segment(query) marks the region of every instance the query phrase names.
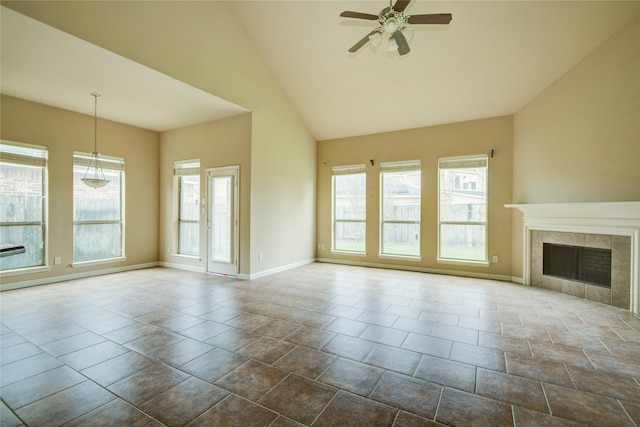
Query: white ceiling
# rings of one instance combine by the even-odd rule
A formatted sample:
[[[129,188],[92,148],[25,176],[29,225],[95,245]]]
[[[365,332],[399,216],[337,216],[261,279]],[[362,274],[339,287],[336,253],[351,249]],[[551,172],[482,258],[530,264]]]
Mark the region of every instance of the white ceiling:
[[[385,1],[313,1],[232,0],[231,7],[254,41],[259,51],[315,137],[320,140],[426,126],[515,113],[522,107],[640,12],[640,1],[456,1],[438,2],[415,0],[406,9],[406,14],[453,13],[453,21],[447,26],[416,25],[409,54],[401,57],[396,53],[388,53],[384,42],[375,50],[369,44],[353,55],[346,51],[376,26],[376,22],[341,18],[340,11],[349,10],[375,14],[389,3]],[[2,7],[2,93],[93,115],[93,92],[101,92],[98,108],[98,116],[145,128],[161,131],[242,113],[246,110],[193,87]]]
[[[161,73],[6,8],[1,7],[1,93],[85,114],[94,115],[94,99],[91,93],[100,93],[97,110],[99,117],[155,131],[164,131],[232,116],[243,113],[247,110]]]

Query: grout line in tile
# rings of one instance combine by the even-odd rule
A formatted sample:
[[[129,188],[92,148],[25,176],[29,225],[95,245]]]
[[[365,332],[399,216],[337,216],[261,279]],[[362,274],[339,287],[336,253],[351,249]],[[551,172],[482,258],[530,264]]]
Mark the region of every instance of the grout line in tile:
[[[598,371],[598,369],[596,365],[589,356],[587,352],[583,349],[585,348],[580,348],[581,351],[587,359],[595,371]]]
[[[400,414],[401,410],[399,408],[396,413],[394,417],[393,421],[391,425],[391,427],[395,427],[397,420]]]
[[[547,406],[548,412],[551,416],[554,416],[553,413],[547,394],[547,392],[544,385],[544,382],[540,381],[539,383],[540,383],[543,393],[544,399],[545,397],[545,402]]]
[[[633,418],[628,412],[622,403],[619,399],[616,399],[617,403],[628,418],[635,427],[638,427],[638,425],[634,420]]]
[[[253,403],[256,403],[260,401],[267,395],[282,383],[289,377],[292,375],[296,375],[290,372],[286,371],[284,371],[288,373],[287,374],[284,378],[277,383],[267,391],[259,397],[255,399],[257,400]],[[272,366],[267,364],[266,364],[268,366]],[[255,359],[251,359],[249,360],[253,360]],[[265,362],[261,362],[259,363],[263,363]]]
[[[315,418],[309,425],[310,426],[314,425],[314,424],[322,415],[326,410],[332,403],[336,398],[341,391],[341,389],[336,389],[336,393],[334,395],[331,399],[318,414]]]
[[[291,344],[294,344],[294,347],[290,350],[271,363],[270,366],[275,366],[276,363],[288,355],[300,346],[299,344],[291,343],[282,339],[277,339],[280,341]]]
[[[437,406],[436,404],[436,409],[434,413],[433,420],[435,422],[437,422],[438,413],[440,408],[440,406],[445,388],[444,384],[443,386],[442,384],[439,396]]]
[[[385,369],[383,373],[380,377],[376,383],[376,384],[372,389],[371,391],[366,397],[373,400],[371,397],[374,393],[377,388],[381,382],[383,378],[389,371],[390,370]]]

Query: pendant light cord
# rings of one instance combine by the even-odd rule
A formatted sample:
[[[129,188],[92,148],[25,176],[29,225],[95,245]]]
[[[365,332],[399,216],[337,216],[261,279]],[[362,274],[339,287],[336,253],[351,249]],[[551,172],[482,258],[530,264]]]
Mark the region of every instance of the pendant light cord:
[[[83,178],[81,179],[88,187],[99,188],[106,186],[111,181],[106,178],[99,161],[99,158],[97,150],[97,100],[100,94],[96,93],[91,93],[94,98],[94,150],[86,170]],[[89,174],[92,169],[93,171],[93,177]]]
[[[92,96],[94,96],[94,153],[98,154],[97,153],[97,101],[99,96],[101,96],[100,94],[96,93],[92,93]]]

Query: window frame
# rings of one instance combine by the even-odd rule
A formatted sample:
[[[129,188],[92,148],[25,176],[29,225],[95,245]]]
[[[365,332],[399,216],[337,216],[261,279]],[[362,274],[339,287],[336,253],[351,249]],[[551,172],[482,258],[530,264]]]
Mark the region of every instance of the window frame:
[[[444,157],[438,159],[438,183],[437,198],[438,204],[437,219],[438,223],[437,228],[437,263],[484,266],[489,267],[489,238],[488,234],[489,206],[489,166],[488,155],[484,154],[475,155]],[[444,169],[465,169],[474,168],[485,168],[484,214],[484,221],[460,221],[442,220],[442,214],[441,209],[443,205],[441,195],[441,171]],[[484,227],[484,256],[482,260],[466,258],[451,258],[442,256],[442,225],[455,225],[478,226]],[[464,183],[461,183],[461,190],[469,190],[469,188],[464,189]]]
[[[388,258],[418,261],[422,261],[422,194],[422,164],[420,160],[406,160],[408,161],[386,162],[380,163],[379,184],[380,191],[379,222],[379,258]],[[418,197],[419,203],[419,209],[418,220],[387,220],[384,215],[385,209],[384,175],[387,173],[397,173],[399,172],[417,172],[421,175],[419,179],[420,185],[420,193]],[[385,252],[384,240],[385,242],[384,229],[385,224],[396,224],[417,225],[418,229],[418,255],[388,252]]]
[[[28,274],[45,271],[49,271],[51,269],[48,258],[48,246],[49,240],[48,229],[49,215],[48,200],[48,147],[44,146],[5,140],[0,140],[0,162],[15,166],[23,166],[29,168],[41,168],[42,186],[40,195],[41,201],[41,216],[40,221],[1,222],[0,226],[4,227],[23,226],[35,226],[40,225],[42,228],[41,233],[42,259],[41,263],[28,266],[0,269],[0,277],[6,277],[15,275]],[[7,147],[15,147],[12,149]]]
[[[75,186],[72,191],[73,207],[73,228],[72,253],[73,260],[71,266],[74,267],[88,266],[108,263],[122,261],[127,259],[125,251],[126,246],[125,231],[125,172],[125,159],[120,157],[108,156],[101,154],[99,158],[102,169],[106,171],[118,171],[120,175],[120,184],[119,195],[120,201],[119,220],[102,220],[80,221],[75,219],[75,209],[76,199]],[[107,224],[119,224],[120,232],[120,255],[111,257],[97,258],[86,260],[75,260],[75,252],[76,226],[81,225],[105,225]],[[91,153],[73,151],[73,168],[80,167],[86,168],[90,165]],[[74,176],[76,171],[73,171]]]
[[[366,250],[367,237],[366,226],[367,215],[366,178],[366,164],[356,164],[352,165],[336,166],[332,167],[332,193],[331,200],[332,204],[331,213],[332,222],[331,223],[331,252],[334,253],[344,254],[366,256]],[[363,193],[356,196],[357,197],[361,196],[364,203],[364,215],[363,219],[336,219],[336,212],[337,205],[336,200],[336,177],[346,175],[363,175],[365,182],[363,188]],[[361,224],[364,229],[364,250],[348,250],[336,248],[336,234],[338,224]]]
[[[174,184],[174,240],[174,249],[172,255],[175,256],[197,260],[201,260],[200,223],[200,203],[203,203],[201,195],[198,206],[198,214],[196,220],[190,220],[182,219],[182,181],[184,177],[188,177],[198,176],[199,188],[202,189],[202,181],[200,165],[200,159],[191,159],[189,160],[175,161],[173,166]],[[197,254],[191,254],[181,253],[181,234],[180,232],[182,224],[198,224],[198,235]]]

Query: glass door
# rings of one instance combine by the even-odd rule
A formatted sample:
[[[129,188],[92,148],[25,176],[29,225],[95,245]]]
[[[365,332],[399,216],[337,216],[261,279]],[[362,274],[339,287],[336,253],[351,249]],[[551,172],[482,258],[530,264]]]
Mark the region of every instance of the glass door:
[[[238,221],[237,217],[238,205],[237,191],[238,187],[238,166],[207,169],[209,198],[208,207],[208,253],[207,272],[236,276],[238,272],[237,254],[238,250]]]

